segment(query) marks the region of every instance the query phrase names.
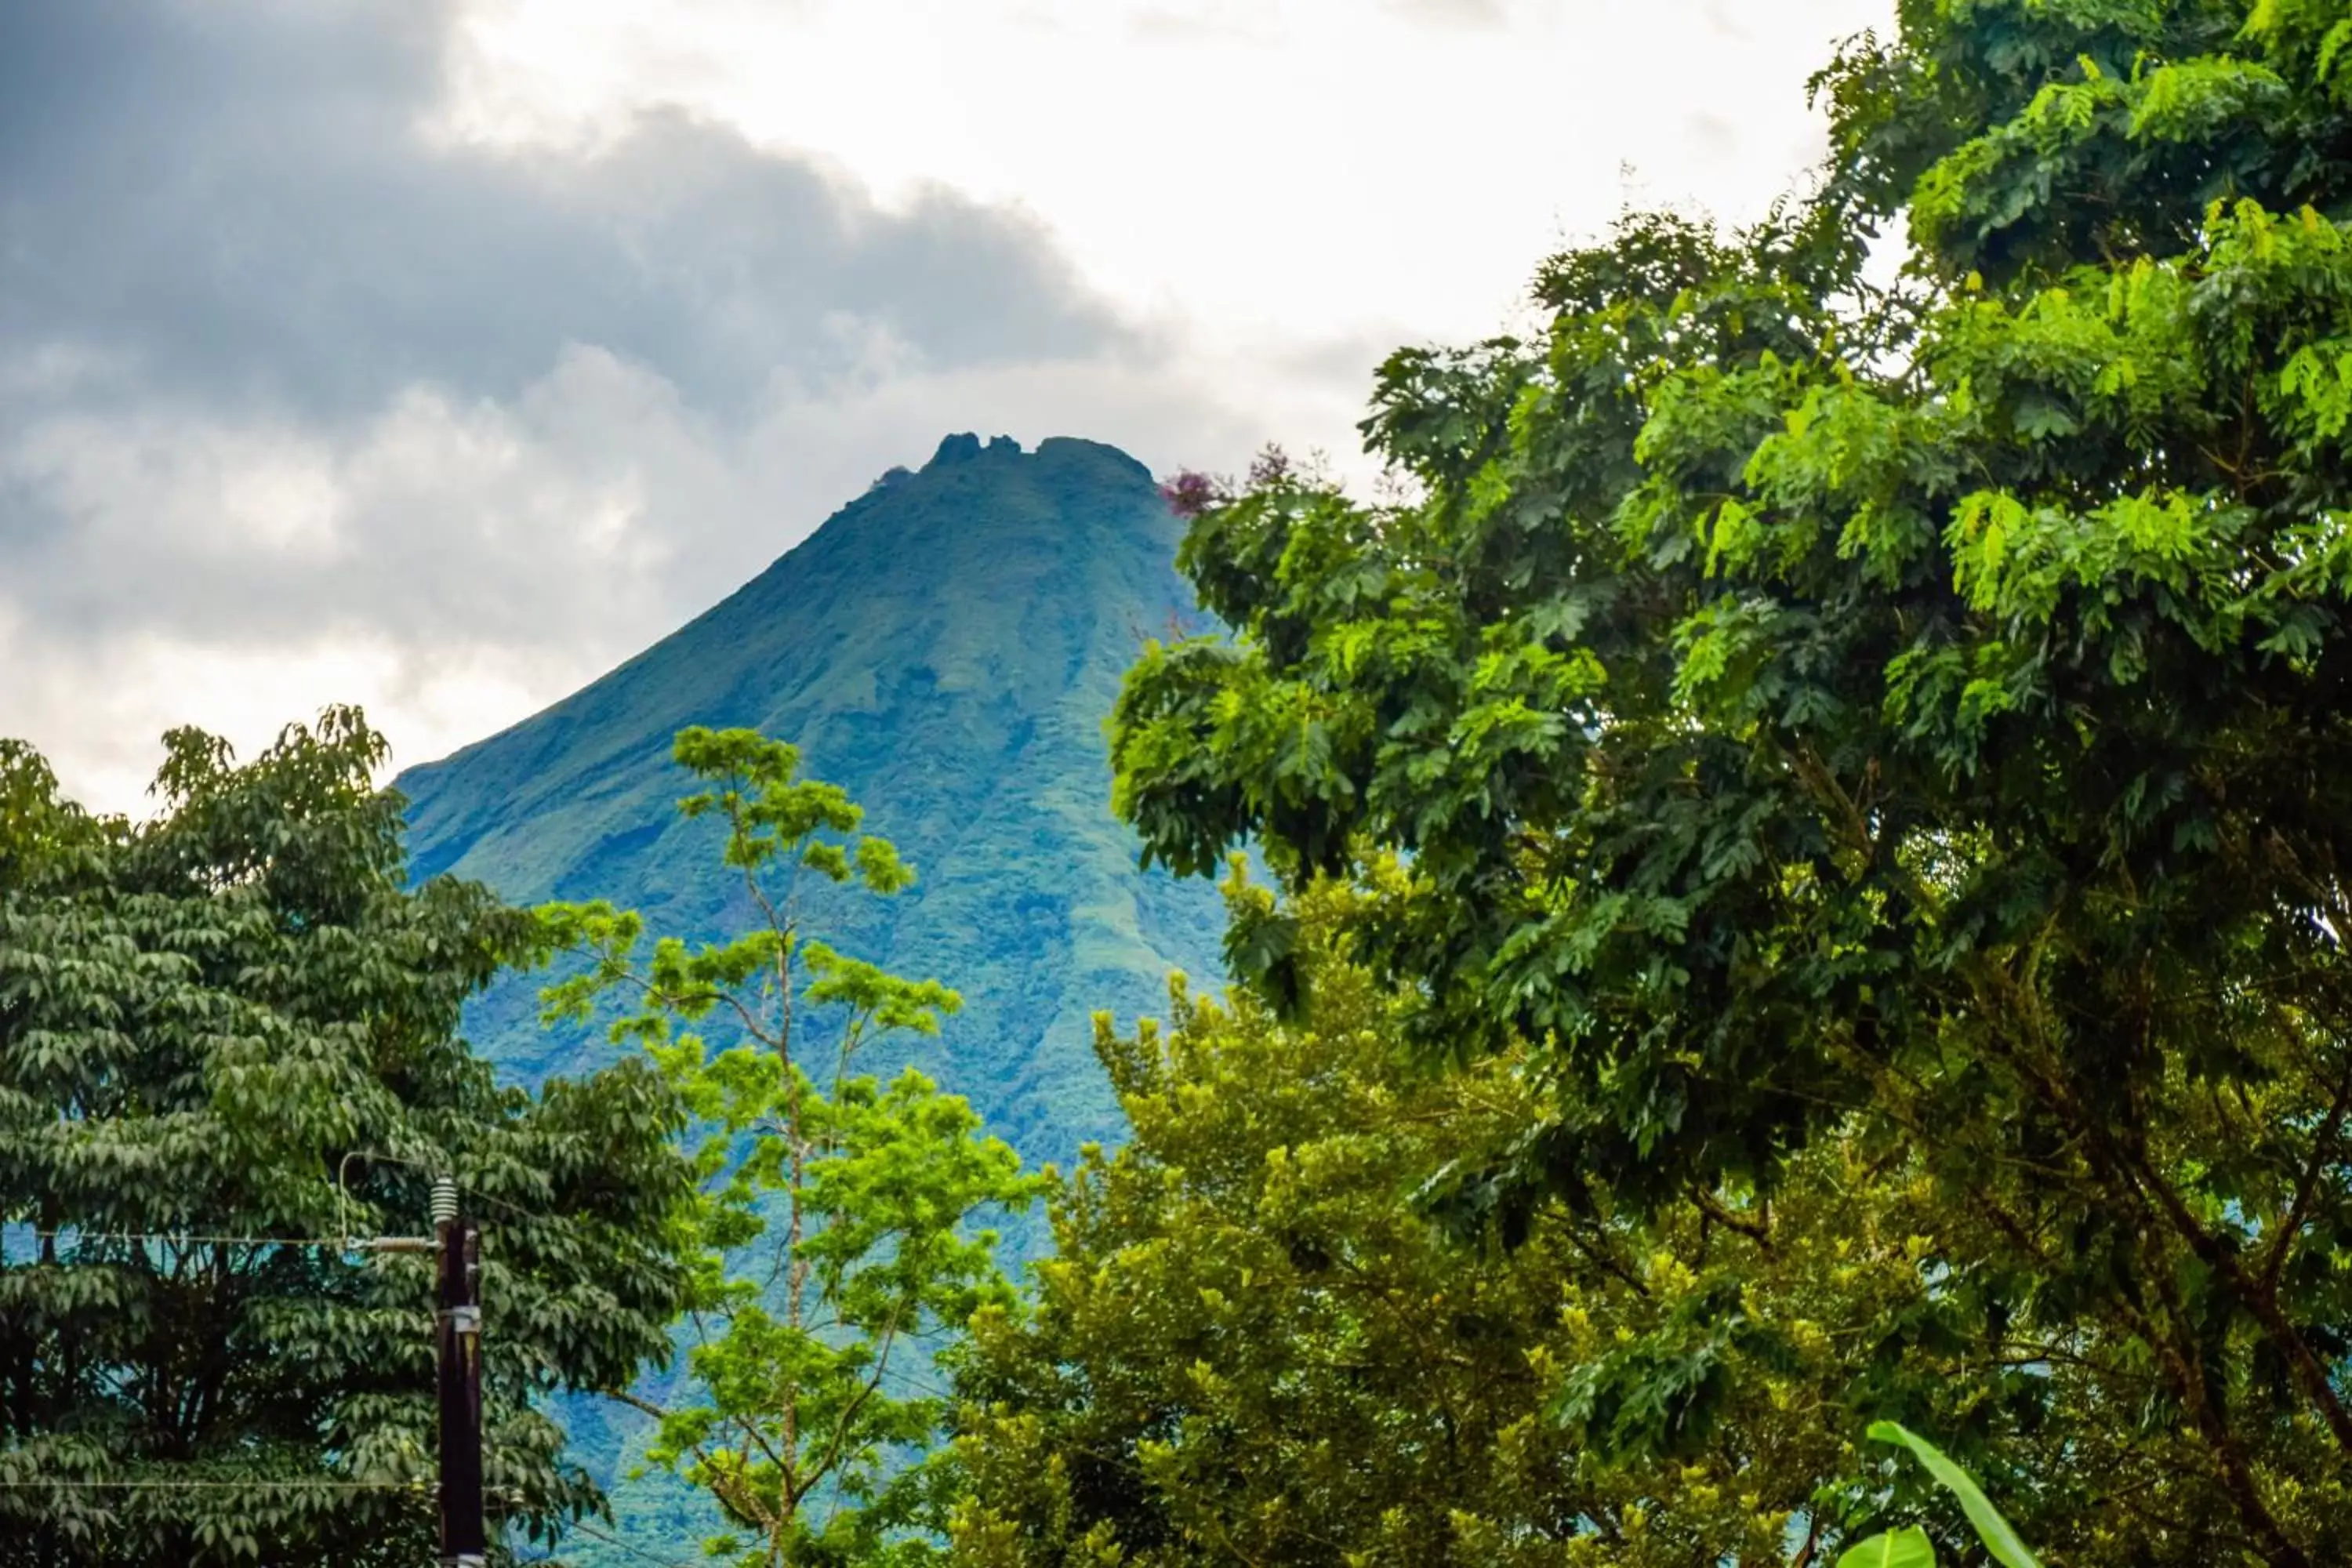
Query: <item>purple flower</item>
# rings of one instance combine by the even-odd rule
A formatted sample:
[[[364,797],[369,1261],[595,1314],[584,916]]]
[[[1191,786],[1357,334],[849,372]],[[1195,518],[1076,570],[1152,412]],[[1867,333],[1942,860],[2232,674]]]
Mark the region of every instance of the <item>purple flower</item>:
[[[1267,488],[1283,482],[1290,478],[1293,470],[1291,460],[1281,447],[1269,443],[1255,458],[1248,471],[1247,483],[1252,489]]]
[[[1161,497],[1174,513],[1189,522],[1229,499],[1223,485],[1211,475],[1185,468],[1159,488]]]

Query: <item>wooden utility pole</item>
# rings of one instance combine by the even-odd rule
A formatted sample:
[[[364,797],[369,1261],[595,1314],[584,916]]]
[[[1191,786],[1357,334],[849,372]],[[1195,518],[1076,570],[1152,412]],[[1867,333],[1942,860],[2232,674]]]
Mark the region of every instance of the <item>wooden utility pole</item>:
[[[438,1263],[437,1366],[438,1370],[440,1556],[443,1568],[486,1568],[487,1555],[481,1427],[482,1405],[481,1384],[478,1229],[459,1212],[455,1182],[443,1178],[436,1180],[432,1201]]]

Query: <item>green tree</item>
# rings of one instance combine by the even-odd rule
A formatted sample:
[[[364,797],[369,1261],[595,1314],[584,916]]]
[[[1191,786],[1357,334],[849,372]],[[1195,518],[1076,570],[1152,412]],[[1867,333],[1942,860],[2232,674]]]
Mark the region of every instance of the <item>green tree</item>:
[[[484,1373],[488,1486],[496,1518],[539,1540],[601,1500],[533,1402],[553,1392],[605,1385],[665,1350],[683,1273],[667,1227],[688,1190],[671,1096],[654,1073],[634,1064],[530,1094],[499,1086],[457,1036],[460,1009],[531,927],[479,888],[446,879],[404,887],[399,800],[370,784],[384,748],[354,710],[332,710],[240,766],[220,741],[189,730],[170,734],[152,821],[91,817],[58,797],[50,770],[25,745],[0,742],[0,1561],[30,1564],[410,1564],[429,1558],[436,1542],[433,1261],[347,1252],[342,1237],[427,1234],[431,1178],[450,1173],[483,1227]]]
[[[641,1043],[696,1119],[698,1196],[691,1223],[697,1259],[686,1311],[688,1383],[676,1400],[615,1394],[659,1421],[649,1458],[709,1492],[732,1529],[708,1541],[709,1553],[750,1565],[862,1563],[929,1558],[951,1478],[930,1447],[947,1407],[925,1384],[932,1364],[980,1305],[1010,1298],[982,1215],[1026,1205],[1035,1187],[1007,1144],[986,1135],[968,1104],[909,1068],[887,1084],[849,1070],[859,1050],[896,1030],[932,1035],[960,999],[938,981],[905,981],[812,938],[796,889],[802,873],[886,896],[914,880],[887,841],[856,833],[862,814],[835,785],[799,778],[796,749],[751,731],[696,728],[677,736],[675,759],[709,787],[679,803],[687,817],[714,815],[725,824],[724,862],[740,872],[752,927],[727,942],[696,944],[664,936],[640,962],[643,918],[604,903],[551,904],[539,910],[544,949],[585,956],[585,967],[548,990],[549,1016],[585,1017],[600,995],[619,987],[633,1005],[613,1026],[614,1039]],[[702,1031],[714,1022],[730,1042],[716,1048]]]
[[[1976,1347],[1938,1331],[1937,1295],[1919,1264],[1936,1249],[1934,1194],[1874,1171],[1868,1150],[1826,1141],[1803,1154],[1771,1203],[1686,1201],[1646,1219],[1615,1210],[1599,1187],[1532,1205],[1515,1248],[1449,1236],[1411,1210],[1410,1193],[1434,1170],[1506,1148],[1539,1112],[1539,1091],[1517,1051],[1434,1072],[1400,1050],[1400,1001],[1342,955],[1358,896],[1327,882],[1291,906],[1314,1020],[1286,1025],[1246,992],[1224,1008],[1174,989],[1172,1026],[1120,1037],[1100,1019],[1097,1043],[1134,1131],[1116,1154],[1089,1148],[1051,1205],[1055,1252],[1039,1266],[1034,1303],[983,1310],[959,1375],[961,1452],[971,1488],[953,1532],[960,1560],[990,1568],[1304,1562],[1473,1565],[1780,1563],[1793,1541],[1809,1562],[1928,1500],[1853,1441],[1892,1389],[1923,1420],[1964,1426],[1968,1404],[2003,1372]],[[1272,915],[1274,900],[1235,879],[1227,890],[1243,924]],[[1955,1544],[1960,1524],[1939,1504],[1927,1513]],[[2071,1430],[2035,1450],[2054,1457]]]
[[[1654,1206],[1719,1183],[1771,1190],[1799,1150],[1831,1133],[1884,1143],[1973,1224],[1930,1261],[1969,1336],[2026,1366],[2075,1370],[1978,1423],[1962,1456],[2055,1555],[2166,1563],[2320,1561],[2352,1514],[2351,985],[2347,675],[2351,669],[2352,28],[2336,5],[2286,0],[1906,0],[1893,37],[1857,41],[1823,72],[1834,150],[1818,195],[1735,237],[1652,216],[1544,268],[1545,340],[1397,354],[1382,368],[1368,440],[1420,493],[1370,507],[1270,464],[1243,493],[1205,495],[1181,561],[1238,639],[1152,649],[1130,676],[1114,723],[1119,803],[1158,859],[1199,871],[1247,835],[1293,886],[1405,850],[1414,878],[1358,922],[1369,961],[1419,1002],[1412,1030],[1434,1048],[1469,1053],[1528,1040],[1547,1102],[1480,1202],[1599,1179],[1622,1202]],[[2071,1411],[2105,1436],[2034,1474],[2000,1446]],[[1235,961],[1283,993],[1291,939],[1279,916],[1235,934]],[[1909,237],[1900,283],[1873,286],[1861,236],[1900,217]]]

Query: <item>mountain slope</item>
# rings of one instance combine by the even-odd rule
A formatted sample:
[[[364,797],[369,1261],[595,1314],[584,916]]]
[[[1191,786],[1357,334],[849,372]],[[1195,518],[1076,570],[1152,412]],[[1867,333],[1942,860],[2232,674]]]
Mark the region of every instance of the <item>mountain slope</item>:
[[[687,723],[751,726],[800,745],[808,774],[843,785],[919,869],[918,888],[892,901],[846,901],[818,922],[845,951],[961,988],[966,1011],[914,1056],[1034,1159],[1065,1159],[1081,1141],[1116,1135],[1116,1106],[1087,1047],[1091,1010],[1160,1011],[1170,968],[1212,975],[1222,917],[1212,889],[1136,870],[1131,839],[1109,814],[1102,721],[1142,636],[1163,635],[1191,602],[1170,563],[1178,530],[1143,467],[1110,447],[1057,437],[1025,454],[1012,440],[950,436],[919,474],[895,470],[740,592],[582,691],[496,737],[402,775],[416,876],[447,870],[488,883],[512,900],[598,897],[645,909],[655,931],[713,937],[749,923],[738,888],[718,864],[716,826],[679,821],[673,808],[685,780],[667,762],[670,735]],[[524,1079],[589,1065],[611,1049],[593,1035],[541,1033],[527,981],[492,992],[468,1018],[475,1045]]]

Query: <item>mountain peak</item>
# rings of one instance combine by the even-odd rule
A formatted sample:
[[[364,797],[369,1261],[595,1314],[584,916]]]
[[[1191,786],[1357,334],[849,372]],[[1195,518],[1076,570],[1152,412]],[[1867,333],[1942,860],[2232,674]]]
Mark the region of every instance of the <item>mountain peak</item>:
[[[978,459],[985,453],[1018,456],[1023,451],[1018,441],[1007,435],[992,437],[984,449],[977,433],[965,432],[948,435],[940,441],[926,470]]]
[[[1117,446],[1075,437],[1056,436],[1044,437],[1033,452],[1026,452],[1018,439],[1009,435],[996,435],[983,442],[975,432],[958,432],[944,437],[921,471],[925,473],[958,468],[983,459],[1017,459],[1025,458],[1051,465],[1071,461],[1106,463],[1126,470],[1129,478],[1149,481],[1151,476],[1147,467]],[[885,483],[911,475],[904,467],[897,467],[884,476]]]
[[[937,468],[947,468],[952,463],[968,463],[981,454],[981,437],[968,430],[941,438],[929,463],[924,463],[924,473]],[[1021,448],[1021,442],[1013,442],[1013,452]]]
[[[897,468],[730,597],[597,681],[509,731],[402,775],[414,876],[454,870],[515,900],[604,898],[645,910],[655,930],[717,940],[752,921],[739,879],[719,864],[711,823],[681,821],[675,804],[688,784],[669,761],[673,732],[689,723],[752,727],[798,744],[810,775],[845,787],[919,873],[914,888],[894,899],[839,901],[808,889],[815,928],[856,957],[956,986],[965,1005],[939,1038],[879,1049],[861,1066],[885,1075],[909,1059],[961,1094],[1032,1159],[1067,1160],[1084,1142],[1117,1139],[1123,1122],[1090,1047],[1093,1012],[1159,1013],[1171,967],[1214,977],[1223,911],[1213,888],[1138,869],[1134,839],[1112,816],[1102,723],[1141,641],[1186,614],[1192,601],[1171,560],[1180,528],[1142,465],[1113,447],[1062,437],[1038,445],[950,435],[921,473]],[[508,976],[467,1008],[467,1033],[509,1078],[531,1081],[602,1064],[618,1048],[596,1030],[541,1028],[533,976]],[[572,1427],[577,1454],[609,1479],[643,1453],[593,1415]],[[635,1483],[615,1489],[623,1510],[656,1507]]]
[[[999,570],[1004,561],[962,559],[972,542],[1069,533],[1092,536],[1112,529],[1164,562],[1171,560],[1181,528],[1160,497],[1146,465],[1115,446],[1071,437],[1047,437],[1030,452],[1014,437],[961,432],[946,436],[919,471],[895,465],[769,569],[772,573],[796,560],[805,571],[816,558],[872,551],[903,576]]]
[[[507,731],[402,775],[415,875],[457,871],[516,900],[604,897],[656,911],[665,928],[716,937],[741,920],[703,826],[677,822],[670,737],[687,724],[753,727],[799,744],[811,774],[846,787],[922,875],[913,893],[850,921],[837,934],[859,955],[964,989],[969,1006],[945,1042],[916,1053],[959,1088],[1033,1156],[1065,1158],[1082,1142],[1117,1134],[1117,1108],[1087,1047],[1093,1009],[1150,1010],[1163,999],[1167,968],[1213,973],[1222,910],[1212,889],[1137,871],[1134,843],[1110,815],[1102,723],[1142,639],[1198,617],[1171,562],[1180,529],[1143,465],[1113,446],[1058,436],[1026,452],[1013,437],[956,434],[919,474],[897,468],[729,598],[592,684]],[[529,1079],[596,1060],[602,1042],[540,1033],[527,986],[515,985],[476,1009],[474,1037],[507,1068]]]

